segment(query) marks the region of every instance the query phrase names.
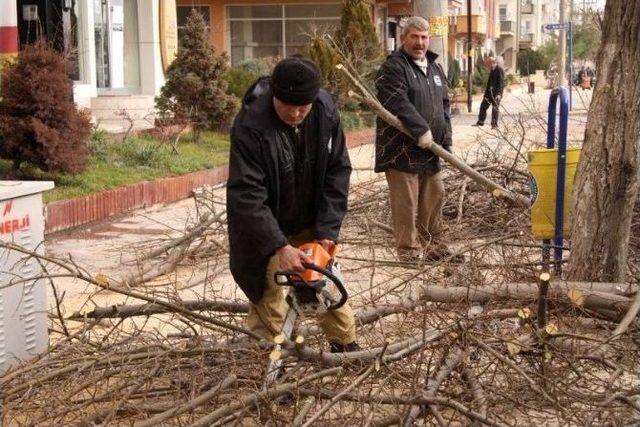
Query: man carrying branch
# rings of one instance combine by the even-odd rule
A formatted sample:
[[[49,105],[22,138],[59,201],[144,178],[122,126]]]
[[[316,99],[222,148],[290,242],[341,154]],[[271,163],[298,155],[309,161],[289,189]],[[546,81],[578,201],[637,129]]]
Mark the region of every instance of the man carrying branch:
[[[452,143],[452,136],[447,79],[441,67],[435,62],[437,55],[429,50],[429,23],[421,17],[412,17],[407,20],[400,37],[401,49],[390,54],[379,71],[376,82],[378,98],[383,106],[398,118],[412,135],[408,136],[378,118],[377,125],[375,172],[385,172],[389,188],[393,228],[399,258],[404,261],[414,262],[424,260],[432,261],[453,255],[441,241],[441,213],[444,197],[444,187],[440,171],[440,158],[426,148],[434,141],[450,152]]]

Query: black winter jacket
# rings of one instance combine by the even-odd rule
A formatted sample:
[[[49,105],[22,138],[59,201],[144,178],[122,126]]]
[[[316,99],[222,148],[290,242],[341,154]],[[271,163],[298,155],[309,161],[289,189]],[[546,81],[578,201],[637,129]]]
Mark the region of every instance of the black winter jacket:
[[[442,69],[435,61],[438,55],[430,51],[427,52],[428,67],[426,76],[407,53],[400,49],[390,54],[379,71],[376,81],[379,100],[385,108],[398,117],[414,138],[407,136],[378,118],[377,123],[375,172],[381,172],[391,168],[402,172],[434,174],[440,171],[439,158],[430,151],[422,149],[416,145],[416,140],[429,129],[434,141],[447,149],[452,143],[452,136],[447,79]]]
[[[231,272],[236,282],[251,301],[257,304],[262,298],[266,284],[265,278],[267,262],[276,250],[289,242],[282,228],[288,228],[291,235],[303,230],[293,230],[282,222],[284,206],[290,205],[283,198],[283,185],[291,180],[291,166],[284,148],[287,143],[287,130],[276,114],[272,104],[273,95],[269,87],[269,78],[262,78],[251,87],[245,96],[241,110],[235,119],[231,132],[231,149],[227,187],[227,209]],[[315,138],[309,146],[315,146],[315,185],[307,190],[313,193],[313,210],[315,219],[311,228],[317,239],[329,239],[337,241],[342,221],[347,209],[347,199],[351,167],[338,113],[332,98],[327,92],[321,90],[308,116],[303,123],[305,139]]]
[[[495,96],[502,96],[505,85],[505,75],[504,70],[499,66],[497,66],[491,70],[489,75],[485,92],[484,96],[489,98],[491,102]]]

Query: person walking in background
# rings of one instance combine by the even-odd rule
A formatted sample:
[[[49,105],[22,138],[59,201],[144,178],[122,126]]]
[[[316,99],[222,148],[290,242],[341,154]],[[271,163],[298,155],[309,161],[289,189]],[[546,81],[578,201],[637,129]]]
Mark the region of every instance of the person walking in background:
[[[439,157],[425,148],[433,141],[450,152],[452,143],[452,134],[447,79],[440,65],[436,63],[437,54],[429,50],[429,24],[423,17],[412,17],[407,19],[401,33],[401,49],[390,54],[380,69],[376,80],[377,96],[383,106],[398,118],[411,134],[407,136],[378,118],[377,122],[375,171],[385,173],[389,189],[393,229],[399,260],[413,262],[425,260],[435,260],[453,255],[441,241],[441,213],[444,197],[444,187],[440,170]]]
[[[485,122],[488,108],[492,106],[491,126],[493,130],[498,127],[499,111],[500,104],[502,97],[505,84],[505,74],[503,68],[498,65],[496,58],[490,56],[487,60],[487,65],[490,69],[490,72],[482,103],[481,104],[477,123],[472,126],[483,126]]]
[[[591,67],[587,67],[585,72],[585,76],[587,81],[585,81],[584,86],[585,88],[590,90],[594,85],[595,81],[595,72]]]
[[[584,91],[584,82],[585,72],[585,68],[586,67],[582,66],[577,75],[575,85],[578,86],[582,87]]]

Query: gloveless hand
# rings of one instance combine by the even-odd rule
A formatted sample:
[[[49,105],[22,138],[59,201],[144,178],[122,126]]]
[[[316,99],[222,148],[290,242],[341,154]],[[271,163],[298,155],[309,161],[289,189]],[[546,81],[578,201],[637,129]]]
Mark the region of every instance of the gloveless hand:
[[[276,253],[278,257],[281,270],[291,272],[301,272],[305,270],[302,263],[311,263],[311,259],[301,250],[291,245],[286,245],[277,250]]]

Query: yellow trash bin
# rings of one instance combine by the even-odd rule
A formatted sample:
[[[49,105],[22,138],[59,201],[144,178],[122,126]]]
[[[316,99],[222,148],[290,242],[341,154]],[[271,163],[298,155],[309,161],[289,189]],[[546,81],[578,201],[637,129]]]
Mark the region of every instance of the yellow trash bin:
[[[532,233],[536,239],[553,239],[555,234],[556,181],[558,153],[557,149],[540,149],[528,151],[528,165],[531,176],[531,193],[532,197],[531,218]],[[571,223],[571,212],[572,194],[574,178],[581,152],[581,148],[567,148],[566,172],[565,178],[564,213],[563,236],[568,237],[570,233]]]

